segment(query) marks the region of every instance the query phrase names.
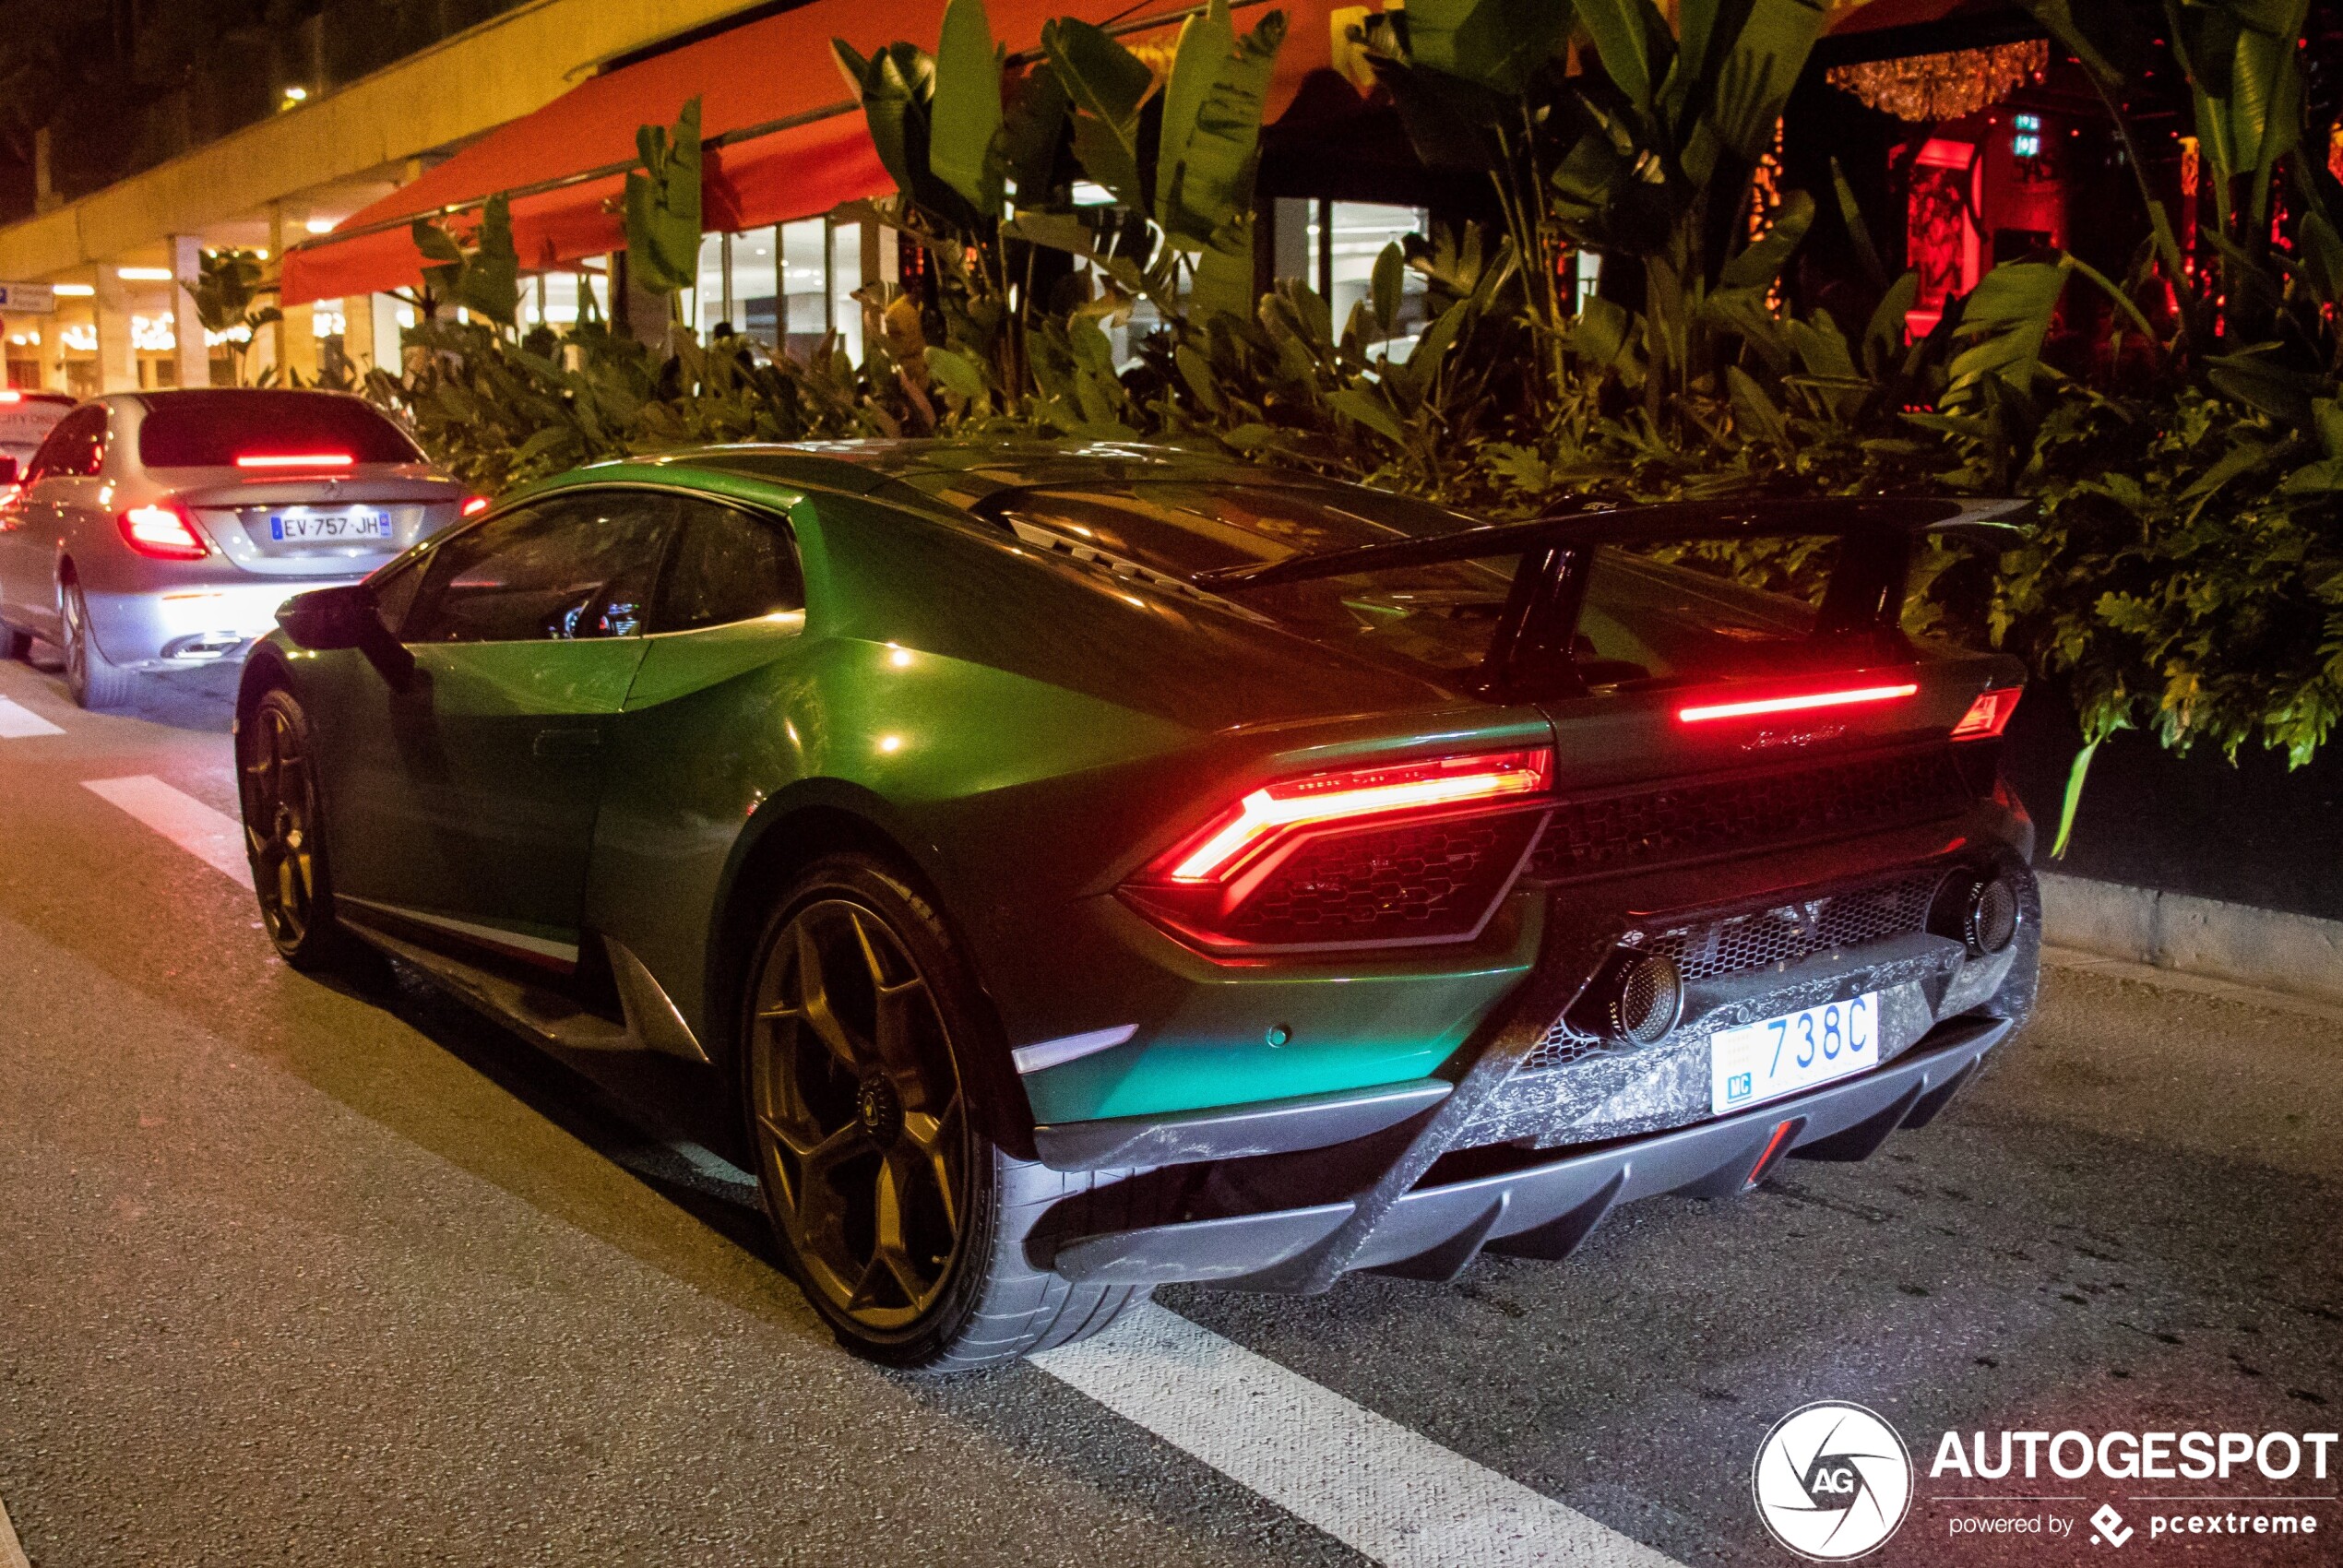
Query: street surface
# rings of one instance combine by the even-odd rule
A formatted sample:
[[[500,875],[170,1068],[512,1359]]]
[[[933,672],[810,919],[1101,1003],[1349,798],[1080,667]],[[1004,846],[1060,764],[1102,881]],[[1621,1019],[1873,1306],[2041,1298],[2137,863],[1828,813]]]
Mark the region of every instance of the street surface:
[[[2055,967],[2037,1021],[1942,1119],[1858,1166],[1790,1162],[1746,1202],[1655,1201],[1622,1211],[1568,1264],[1487,1258],[1453,1287],[1360,1276],[1311,1301],[1174,1290],[1105,1344],[944,1385],[881,1372],[842,1355],[773,1264],[746,1178],[700,1151],[660,1144],[524,1046],[410,980],[379,995],[344,994],[275,960],[213,813],[234,814],[226,671],[167,688],[127,715],[77,712],[54,667],[0,666],[0,1503],[35,1568],[175,1564],[844,1564],[1790,1563],[1752,1508],[1751,1463],[1770,1427],[1811,1400],[1849,1399],[1881,1413],[1914,1452],[1917,1501],[1877,1563],[2343,1562],[2333,1455],[2325,1479],[1974,1481],[1927,1473],[1944,1431],[2333,1431],[2343,1420],[2343,1023],[2332,1016]],[[2317,1537],[2150,1538],[2155,1497],[2297,1499]],[[2069,1535],[1953,1536],[1954,1520],[2046,1515]],[[2093,1543],[2087,1516],[2106,1502],[2135,1530],[2120,1552]]]

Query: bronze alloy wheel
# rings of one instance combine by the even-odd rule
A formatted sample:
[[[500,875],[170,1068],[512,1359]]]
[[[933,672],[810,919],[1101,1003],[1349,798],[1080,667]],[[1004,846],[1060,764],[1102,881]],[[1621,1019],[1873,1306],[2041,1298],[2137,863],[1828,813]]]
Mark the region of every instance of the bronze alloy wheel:
[[[752,994],[749,1069],[755,1132],[769,1206],[808,1288],[862,1335],[886,1339],[920,1333],[951,1282],[963,1250],[969,1205],[970,1138],[951,1040],[936,998],[901,936],[864,900],[825,891],[801,906],[772,932]]]
[[[297,948],[311,931],[316,902],[315,826],[317,818],[315,784],[301,731],[293,713],[273,694],[256,707],[247,723],[241,770],[245,831],[256,893],[269,934],[280,948]]]

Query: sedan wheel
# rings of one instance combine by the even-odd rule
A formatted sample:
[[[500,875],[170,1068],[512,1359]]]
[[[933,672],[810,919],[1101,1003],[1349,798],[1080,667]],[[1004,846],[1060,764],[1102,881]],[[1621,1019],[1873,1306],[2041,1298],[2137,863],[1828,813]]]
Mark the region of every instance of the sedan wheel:
[[[62,587],[61,608],[65,635],[65,673],[69,691],[77,705],[91,711],[125,707],[133,694],[136,676],[110,662],[96,644],[91,632],[87,600],[78,581],[69,581]]]
[[[961,1252],[969,1161],[961,1089],[936,999],[902,941],[879,913],[848,898],[809,903],[780,929],[768,954],[755,1017],[756,1127],[776,1187],[778,1218],[808,1283],[837,1311],[881,1335],[910,1328],[934,1307]]]

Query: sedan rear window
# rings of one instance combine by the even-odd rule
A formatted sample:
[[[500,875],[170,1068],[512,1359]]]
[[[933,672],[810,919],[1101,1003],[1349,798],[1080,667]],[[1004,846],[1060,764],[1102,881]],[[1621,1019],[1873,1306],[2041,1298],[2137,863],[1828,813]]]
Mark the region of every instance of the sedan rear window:
[[[139,431],[139,458],[148,468],[235,467],[241,458],[327,457],[355,463],[413,463],[424,460],[413,443],[388,419],[353,396],[294,390],[220,388],[185,391],[150,399]]]

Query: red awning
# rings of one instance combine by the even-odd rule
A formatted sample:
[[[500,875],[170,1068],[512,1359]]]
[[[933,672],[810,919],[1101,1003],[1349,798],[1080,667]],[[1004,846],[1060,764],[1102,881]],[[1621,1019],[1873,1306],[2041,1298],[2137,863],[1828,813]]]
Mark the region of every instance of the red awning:
[[[688,99],[701,98],[704,138],[803,115],[807,122],[708,150],[703,182],[704,224],[710,232],[736,232],[819,215],[845,201],[893,189],[857,111],[821,117],[819,112],[851,97],[828,47],[839,36],[865,53],[898,39],[934,46],[945,0],[818,0],[588,80],[553,102],[502,127],[342,223],[344,232],[437,212],[631,160],[638,125],[672,123]],[[624,175],[612,174],[513,199],[515,242],[525,269],[550,269],[624,247],[624,227],[617,208]],[[403,221],[391,228],[304,244],[284,257],[282,299],[290,304],[417,285],[422,265]],[[1280,113],[1310,69],[1326,66],[1331,54],[1330,0],[1288,0],[1293,25],[1282,53],[1270,112]],[[1013,51],[1035,47],[1045,20],[1068,14],[1104,22],[1133,9],[1126,0],[988,0],[994,34]],[[1178,0],[1166,0],[1153,14],[1172,13]]]

